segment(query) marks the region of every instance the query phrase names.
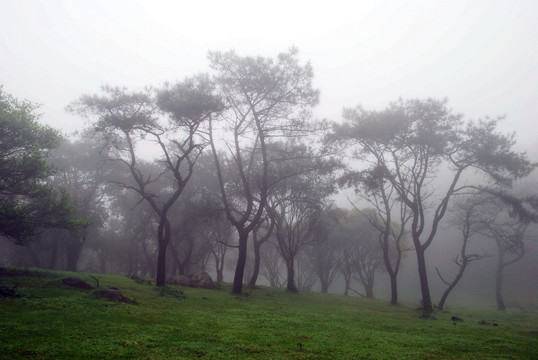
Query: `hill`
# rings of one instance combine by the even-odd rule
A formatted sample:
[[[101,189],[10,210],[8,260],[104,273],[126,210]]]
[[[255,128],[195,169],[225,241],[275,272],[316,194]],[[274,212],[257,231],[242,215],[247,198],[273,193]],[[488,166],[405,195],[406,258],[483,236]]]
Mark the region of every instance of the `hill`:
[[[0,359],[36,358],[40,359],[348,359],[538,359],[538,313],[473,311],[460,309],[434,313],[431,317],[421,318],[421,313],[408,306],[391,306],[382,301],[307,292],[292,295],[279,289],[260,288],[240,296],[231,295],[228,284],[217,290],[171,287],[159,289],[150,284],[120,276],[45,271],[36,269],[0,268]],[[94,286],[99,282],[99,289],[116,288],[129,299],[129,304],[98,298],[89,290],[81,290],[65,285],[61,280],[66,277],[79,278]],[[464,321],[453,321],[454,315]]]

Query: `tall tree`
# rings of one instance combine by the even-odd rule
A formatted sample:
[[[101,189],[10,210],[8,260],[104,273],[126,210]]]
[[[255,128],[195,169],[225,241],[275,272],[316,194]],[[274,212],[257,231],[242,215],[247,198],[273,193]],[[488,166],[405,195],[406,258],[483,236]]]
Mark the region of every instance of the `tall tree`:
[[[41,228],[52,227],[75,228],[77,224],[68,193],[62,189],[58,190],[47,184],[47,179],[57,171],[46,162],[50,153],[59,143],[61,138],[59,132],[50,127],[39,124],[39,116],[36,112],[37,106],[29,101],[20,101],[8,94],[0,87],[0,234],[9,238],[19,244],[24,244],[36,236]]]
[[[223,204],[227,217],[238,233],[238,255],[233,284],[233,293],[241,293],[247,256],[247,244],[249,235],[261,221],[269,190],[270,158],[268,152],[268,145],[280,137],[295,137],[303,134],[311,119],[310,108],[318,102],[319,93],[312,87],[313,73],[309,64],[303,65],[299,63],[296,50],[292,49],[286,53],[281,53],[276,59],[260,57],[241,57],[233,52],[222,53],[218,52],[209,53],[210,65],[215,73],[215,80],[227,109],[219,118],[219,122],[210,122],[209,136],[215,160]],[[224,173],[217,149],[221,146],[227,151],[235,169],[233,175]],[[233,198],[231,192],[236,193]]]
[[[158,250],[156,284],[161,287],[165,284],[166,270],[166,251],[171,238],[171,227],[168,213],[173,204],[177,201],[193,173],[195,164],[206,143],[200,135],[200,129],[213,116],[222,109],[221,101],[214,95],[212,86],[207,77],[198,76],[157,91],[155,98],[149,91],[132,92],[124,88],[103,86],[103,95],[83,96],[69,107],[73,111],[97,118],[93,124],[95,131],[103,134],[109,145],[115,153],[115,157],[110,159],[128,168],[132,181],[119,183],[124,187],[136,192],[142,201],[148,202],[158,218],[159,225],[157,230]],[[145,140],[152,141],[160,152],[159,166],[146,172],[141,165],[140,153],[135,146]],[[157,183],[168,176],[173,179],[172,188],[160,189]],[[165,119],[158,117],[157,109],[167,115]]]
[[[335,141],[354,150],[353,156],[366,162],[373,168],[378,168],[385,179],[391,183],[400,198],[411,211],[410,230],[417,258],[419,277],[424,311],[429,313],[433,310],[427,274],[426,251],[436,237],[439,226],[447,211],[451,198],[456,195],[470,192],[480,186],[510,186],[513,180],[527,175],[533,168],[524,153],[518,153],[513,150],[514,137],[496,132],[497,119],[489,119],[465,125],[461,115],[452,113],[444,101],[425,99],[393,102],[383,111],[366,111],[360,107],[344,110],[344,124],[335,124],[333,132],[328,138],[329,143]],[[431,186],[432,181],[441,171],[448,184],[443,191],[434,192]],[[479,173],[485,183],[472,182],[469,173]]]

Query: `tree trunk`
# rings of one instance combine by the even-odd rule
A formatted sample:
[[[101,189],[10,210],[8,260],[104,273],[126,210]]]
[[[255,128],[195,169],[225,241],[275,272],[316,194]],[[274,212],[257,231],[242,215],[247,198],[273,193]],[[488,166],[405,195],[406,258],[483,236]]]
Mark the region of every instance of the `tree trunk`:
[[[502,297],[502,286],[504,263],[504,251],[502,245],[497,247],[499,247],[499,252],[496,272],[495,295],[496,295],[497,309],[500,311],[505,311],[506,307],[504,301]]]
[[[237,294],[242,294],[243,277],[246,263],[247,255],[247,250],[248,232],[238,229],[239,237],[238,258],[235,272],[234,277],[234,281],[232,291],[232,293]]]
[[[346,296],[350,295],[349,294],[349,291],[350,287],[351,277],[349,276],[344,276],[345,284],[345,290],[343,295]]]
[[[168,220],[161,218],[158,231],[158,254],[157,265],[156,286],[165,286],[166,270],[166,253],[171,234],[170,233],[170,224]]]
[[[374,298],[373,285],[374,284],[369,284],[365,287],[366,297],[367,298],[372,299]]]
[[[390,278],[391,292],[391,299],[390,304],[393,305],[397,305],[398,301],[398,295],[397,278],[397,274],[393,272],[392,272],[390,273],[389,274]]]
[[[299,292],[298,291],[297,287],[295,286],[294,279],[294,261],[295,260],[291,259],[286,261],[287,269],[287,291],[295,293]]]
[[[321,288],[321,293],[328,293],[328,288],[329,284],[328,281],[321,281],[321,280],[320,278]]]
[[[441,298],[438,304],[438,309],[441,310],[444,308],[444,305],[448,296],[453,289],[457,284],[462,277],[463,274],[468,263],[467,260],[464,259],[461,265],[457,275],[447,288],[443,293]]]
[[[426,251],[420,246],[416,246],[417,244],[415,242],[417,258],[419,278],[421,287],[422,299],[422,309],[424,313],[429,313],[433,312],[433,308],[431,300],[430,292],[428,284],[427,273],[424,252]]]
[[[260,269],[260,265],[261,257],[260,253],[261,243],[257,241],[253,241],[254,251],[254,264],[253,273],[249,282],[249,287],[253,289],[254,288],[256,287],[257,277],[258,279]]]
[[[388,273],[390,280],[391,293],[391,297],[390,304],[393,305],[397,305],[398,301],[398,293],[397,278],[398,270],[400,259],[398,258],[396,262],[397,262],[394,270],[390,261],[388,245],[389,247],[387,238],[385,238],[384,245],[382,246],[383,254],[383,259],[387,273]],[[398,257],[402,257],[401,255],[398,251]]]
[[[73,236],[71,240],[72,240],[68,245],[66,249],[66,258],[67,262],[66,266],[66,270],[76,272],[77,270],[77,266],[80,254],[82,248],[82,244],[83,240],[79,240],[78,236]]]

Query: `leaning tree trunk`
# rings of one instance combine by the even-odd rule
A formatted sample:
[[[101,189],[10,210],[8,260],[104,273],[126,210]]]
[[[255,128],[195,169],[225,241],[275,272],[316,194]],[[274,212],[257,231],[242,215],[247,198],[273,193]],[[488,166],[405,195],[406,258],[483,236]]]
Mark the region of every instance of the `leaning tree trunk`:
[[[421,246],[415,242],[417,258],[418,266],[419,277],[421,289],[422,299],[422,309],[424,313],[429,313],[433,312],[433,308],[431,300],[430,292],[428,284],[426,264],[425,261],[425,249]]]
[[[261,246],[261,242],[255,241],[253,242],[254,250],[254,265],[253,272],[251,278],[249,282],[249,287],[253,289],[253,288],[257,287],[256,286],[257,279],[259,275],[261,258],[260,250]]]
[[[232,291],[232,293],[237,294],[241,294],[242,292],[243,279],[247,256],[247,250],[248,232],[243,229],[238,229],[239,236],[238,257],[236,268],[234,276],[234,281]]]

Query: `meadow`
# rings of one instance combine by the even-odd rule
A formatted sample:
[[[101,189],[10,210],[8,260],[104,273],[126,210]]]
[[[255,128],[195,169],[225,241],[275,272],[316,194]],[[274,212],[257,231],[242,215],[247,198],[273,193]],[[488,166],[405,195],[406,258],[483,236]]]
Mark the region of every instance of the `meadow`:
[[[486,310],[482,311],[454,308],[424,316],[411,305],[391,306],[384,301],[311,292],[287,293],[281,289],[260,288],[248,290],[241,296],[232,295],[230,285],[224,284],[216,290],[175,287],[157,288],[151,284],[121,276],[46,271],[37,269],[2,268],[0,272],[0,359],[302,359],[538,359],[538,316],[536,312]],[[95,297],[90,290],[74,289],[62,283],[62,277],[78,277],[94,286],[99,282],[99,289],[118,288],[132,303],[121,303]],[[454,316],[464,321],[453,321]]]

